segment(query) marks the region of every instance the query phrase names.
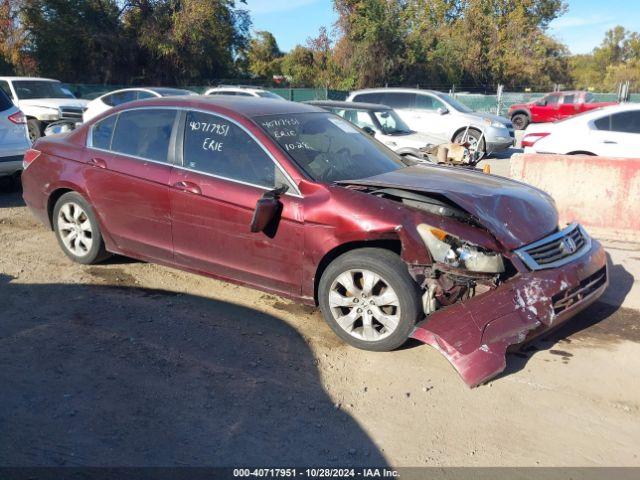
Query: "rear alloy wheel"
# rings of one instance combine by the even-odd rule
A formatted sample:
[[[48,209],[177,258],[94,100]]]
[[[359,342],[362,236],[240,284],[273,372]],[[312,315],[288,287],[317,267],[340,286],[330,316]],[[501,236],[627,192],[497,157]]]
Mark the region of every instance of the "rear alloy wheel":
[[[96,218],[87,202],[78,194],[73,191],[62,196],[56,203],[53,214],[54,229],[59,243],[65,254],[77,263],[90,264],[96,263],[108,257]]]
[[[420,298],[417,286],[409,274],[406,267],[397,254],[384,249],[367,248],[346,253],[332,262],[322,275],[319,287],[319,299],[324,318],[337,335],[347,343],[360,349],[379,351],[388,351],[399,347],[406,341],[414,326],[420,311]]]
[[[513,115],[511,119],[513,125],[516,130],[522,130],[526,129],[526,128],[530,122],[528,117],[527,115],[522,113],[518,113],[518,114]]]

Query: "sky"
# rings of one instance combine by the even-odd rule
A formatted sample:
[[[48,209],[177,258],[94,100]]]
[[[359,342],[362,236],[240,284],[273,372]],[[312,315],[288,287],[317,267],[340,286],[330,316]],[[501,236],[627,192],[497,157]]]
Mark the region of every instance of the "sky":
[[[600,43],[606,31],[619,24],[632,31],[640,31],[640,0],[568,0],[569,9],[566,14],[552,22],[549,33],[567,45],[572,53],[588,53]],[[320,27],[325,25],[330,31],[336,19],[331,0],[246,0],[253,20],[253,30],[268,30],[275,35],[281,50],[288,51],[299,43],[305,45],[307,38],[316,36]]]

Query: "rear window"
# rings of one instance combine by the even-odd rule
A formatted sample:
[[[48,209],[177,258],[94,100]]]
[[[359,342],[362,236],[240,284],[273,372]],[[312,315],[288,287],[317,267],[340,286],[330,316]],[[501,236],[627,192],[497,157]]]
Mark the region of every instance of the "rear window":
[[[9,98],[4,92],[4,91],[0,89],[0,111],[4,111],[9,109],[13,107],[13,103]]]

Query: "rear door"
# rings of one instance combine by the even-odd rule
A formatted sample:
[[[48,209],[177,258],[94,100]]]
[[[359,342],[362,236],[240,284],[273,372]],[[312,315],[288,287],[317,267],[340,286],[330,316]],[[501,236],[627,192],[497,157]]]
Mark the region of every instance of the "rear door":
[[[579,105],[577,95],[574,93],[568,93],[563,95],[561,101],[558,106],[558,113],[557,118],[560,119],[569,117],[579,113]]]
[[[230,119],[209,113],[190,111],[184,114],[184,133],[179,137],[178,150],[182,160],[182,166],[176,166],[171,178],[171,208],[173,223],[173,237],[176,261],[187,268],[285,293],[300,294],[303,243],[302,198],[296,194],[296,189],[271,156],[248,131]],[[251,233],[250,226],[257,200],[266,192],[286,183],[291,190],[281,198],[283,208],[277,229],[271,237],[263,232]]]
[[[593,124],[594,129],[590,141],[593,145],[593,152],[599,155],[622,157],[637,157],[637,153],[640,149],[640,110],[630,110],[607,115],[594,121]]]
[[[107,231],[121,250],[132,255],[165,262],[173,261],[170,213],[169,190],[173,156],[170,152],[175,142],[175,132],[178,110],[165,108],[140,108],[122,111],[98,122],[91,128],[86,158],[91,166],[86,172],[86,185],[93,203]]]

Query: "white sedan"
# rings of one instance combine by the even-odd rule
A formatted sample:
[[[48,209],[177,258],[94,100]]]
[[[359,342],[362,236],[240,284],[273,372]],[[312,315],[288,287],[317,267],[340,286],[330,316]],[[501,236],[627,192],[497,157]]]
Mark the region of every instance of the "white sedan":
[[[193,91],[175,88],[155,87],[139,87],[137,88],[130,88],[113,91],[103,95],[95,99],[88,103],[87,108],[83,115],[83,121],[86,122],[94,118],[113,107],[129,102],[149,98],[173,96],[196,95]]]
[[[590,111],[553,123],[531,124],[526,128],[522,141],[522,145],[525,153],[579,154],[615,157],[638,157],[640,153],[640,103],[626,103]]]

